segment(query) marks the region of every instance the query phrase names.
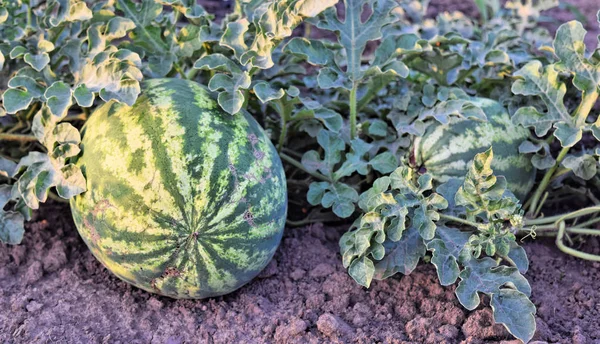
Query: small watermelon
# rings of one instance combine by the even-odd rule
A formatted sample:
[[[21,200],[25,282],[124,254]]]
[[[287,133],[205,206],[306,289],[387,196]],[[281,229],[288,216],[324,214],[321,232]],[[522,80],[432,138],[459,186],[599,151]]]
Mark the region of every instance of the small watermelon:
[[[466,173],[469,163],[476,155],[492,147],[494,152],[494,159],[491,166],[495,174],[505,176],[509,188],[519,199],[524,200],[534,184],[536,172],[530,161],[530,157],[519,153],[518,148],[521,143],[529,137],[529,130],[523,127],[513,124],[509,115],[502,105],[495,101],[482,98],[474,98],[473,103],[482,108],[487,117],[488,121],[480,121],[457,118],[447,125],[438,124],[429,127],[423,136],[415,140],[413,152],[416,162],[416,166],[429,172],[437,182],[442,183],[453,177],[462,178]]]
[[[287,208],[286,180],[281,162],[273,145],[257,122],[248,114],[232,116],[222,111],[206,89],[197,83],[176,79],[157,79],[144,82],[140,97],[132,107],[113,102],[106,103],[95,111],[85,126],[82,147],[83,153],[78,163],[87,177],[87,191],[71,201],[72,215],[79,232],[95,256],[116,276],[142,289],[175,298],[206,298],[230,293],[250,281],[268,264],[280,242],[285,224]]]

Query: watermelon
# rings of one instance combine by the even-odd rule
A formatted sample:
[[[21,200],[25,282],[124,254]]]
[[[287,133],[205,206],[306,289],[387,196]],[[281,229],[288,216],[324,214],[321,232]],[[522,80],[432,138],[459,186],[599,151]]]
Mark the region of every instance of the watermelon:
[[[417,168],[432,175],[433,179],[441,184],[452,178],[460,178],[465,176],[469,163],[476,155],[492,147],[494,152],[494,159],[491,166],[494,171],[495,175],[502,175],[506,178],[508,187],[519,199],[524,200],[534,184],[536,171],[532,165],[529,156],[519,153],[518,146],[529,137],[529,130],[523,127],[512,123],[510,116],[503,106],[495,101],[482,98],[474,98],[472,102],[483,110],[487,117],[488,121],[479,121],[471,119],[454,118],[448,125],[437,124],[430,126],[422,137],[416,139],[414,143],[413,152]]]
[[[93,113],[83,130],[82,155],[77,162],[86,176],[88,191],[72,199],[71,206],[74,221],[80,234],[96,258],[118,277],[142,289],[174,298],[206,298],[230,293],[250,281],[269,263],[281,240],[287,212],[287,192],[284,171],[276,150],[259,124],[248,114],[232,116],[222,111],[206,89],[197,83],[176,79],[154,79],[144,83],[140,97],[132,107],[114,102],[105,103]]]

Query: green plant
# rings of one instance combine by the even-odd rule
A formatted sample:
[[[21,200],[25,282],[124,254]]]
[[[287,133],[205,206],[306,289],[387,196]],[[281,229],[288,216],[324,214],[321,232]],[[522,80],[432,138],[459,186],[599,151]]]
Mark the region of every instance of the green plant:
[[[363,213],[354,223],[351,229],[340,240],[340,248],[345,266],[352,277],[360,284],[368,287],[373,278],[384,279],[397,273],[410,274],[428,250],[432,253],[431,261],[436,267],[441,285],[452,285],[460,278],[456,292],[458,299],[462,305],[471,310],[479,306],[480,302],[479,292],[489,295],[496,322],[503,323],[512,334],[524,341],[530,340],[535,331],[535,307],[528,298],[531,292],[528,282],[521,274],[528,270],[528,262],[524,250],[517,244],[515,234],[522,226],[523,219],[518,200],[507,188],[506,178],[494,176],[491,167],[494,152],[490,149],[486,152],[478,154],[470,164],[464,180],[452,179],[434,189],[431,175],[426,173],[416,178],[415,173],[408,167],[400,167],[388,176],[380,177],[373,183],[373,187],[360,195],[359,205]]]
[[[17,244],[23,236],[23,220],[47,198],[71,197],[85,190],[85,180],[71,160],[78,154],[78,128],[88,117],[89,109],[109,100],[132,105],[140,91],[139,82],[145,78],[169,77],[196,80],[215,92],[221,108],[232,115],[248,111],[265,127],[285,164],[290,195],[307,195],[307,203],[293,196],[288,201],[307,211],[290,213],[289,225],[346,219],[355,223],[340,242],[348,272],[360,283],[367,286],[372,278],[386,278],[397,272],[408,273],[423,256],[444,268],[439,280],[445,285],[459,281],[459,300],[470,309],[478,304],[478,291],[488,294],[497,319],[517,337],[527,342],[533,332],[533,307],[526,297],[530,290],[519,273],[526,271],[524,252],[515,243],[515,236],[555,236],[560,250],[589,260],[599,258],[577,249],[587,235],[597,235],[599,201],[591,190],[600,185],[597,172],[600,132],[594,110],[600,81],[600,50],[583,45],[584,29],[575,21],[560,26],[555,39],[540,25],[543,11],[558,5],[556,0],[533,1],[509,0],[501,8],[496,1],[480,1],[481,21],[456,12],[439,14],[433,19],[426,19],[427,1],[405,0],[357,0],[333,1],[293,0],[279,1],[237,0],[234,12],[219,21],[193,1],[178,0],[112,1],[19,1],[3,2],[0,8],[0,64],[2,68],[3,111],[0,120],[0,178],[6,183],[0,186],[0,239]],[[487,115],[475,98],[496,99],[510,115],[514,125],[533,129],[528,139],[519,144],[519,159],[530,159],[540,178],[521,207],[506,189],[505,179],[491,175],[492,153],[484,146],[465,177],[441,184],[417,165],[411,147],[431,128],[462,119],[486,121]],[[573,212],[545,217],[568,199]],[[470,277],[489,276],[491,290],[472,283]],[[492,143],[496,156],[511,155]]]

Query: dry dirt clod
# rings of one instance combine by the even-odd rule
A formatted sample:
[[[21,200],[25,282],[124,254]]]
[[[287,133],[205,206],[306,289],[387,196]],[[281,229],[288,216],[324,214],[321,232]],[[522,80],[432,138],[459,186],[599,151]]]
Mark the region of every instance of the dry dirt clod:
[[[31,284],[36,282],[37,281],[42,278],[43,274],[43,266],[41,262],[39,261],[34,261],[27,269],[25,275],[25,280],[26,282]]]
[[[332,337],[338,337],[336,336],[347,337],[352,334],[353,330],[349,325],[340,318],[329,313],[325,313],[320,316],[317,322],[317,327],[320,332],[327,336]]]

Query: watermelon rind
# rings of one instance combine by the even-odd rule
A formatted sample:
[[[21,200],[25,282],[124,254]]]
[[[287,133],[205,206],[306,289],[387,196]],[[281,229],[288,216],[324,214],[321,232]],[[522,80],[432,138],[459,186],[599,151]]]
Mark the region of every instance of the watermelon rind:
[[[132,107],[112,101],[97,108],[86,123],[81,144],[83,153],[77,162],[87,178],[87,191],[71,200],[73,219],[81,236],[97,259],[118,277],[142,289],[174,298],[206,298],[230,293],[252,280],[271,260],[281,240],[287,212],[287,192],[284,171],[276,150],[259,124],[247,113],[233,116],[224,112],[204,87],[194,82],[177,79],[155,79],[144,82],[141,95]]]
[[[487,121],[454,117],[449,124],[436,124],[429,127],[423,136],[415,139],[413,152],[416,164],[419,170],[431,174],[434,180],[441,184],[452,178],[464,178],[469,164],[477,154],[483,152],[492,147],[494,154],[494,158],[491,165],[495,175],[501,175],[506,178],[508,187],[519,199],[524,200],[534,185],[536,172],[528,155],[519,153],[519,145],[530,136],[529,130],[519,125],[513,124],[510,116],[504,107],[499,103],[493,100],[482,98],[473,98],[471,102],[482,109],[486,115]]]

